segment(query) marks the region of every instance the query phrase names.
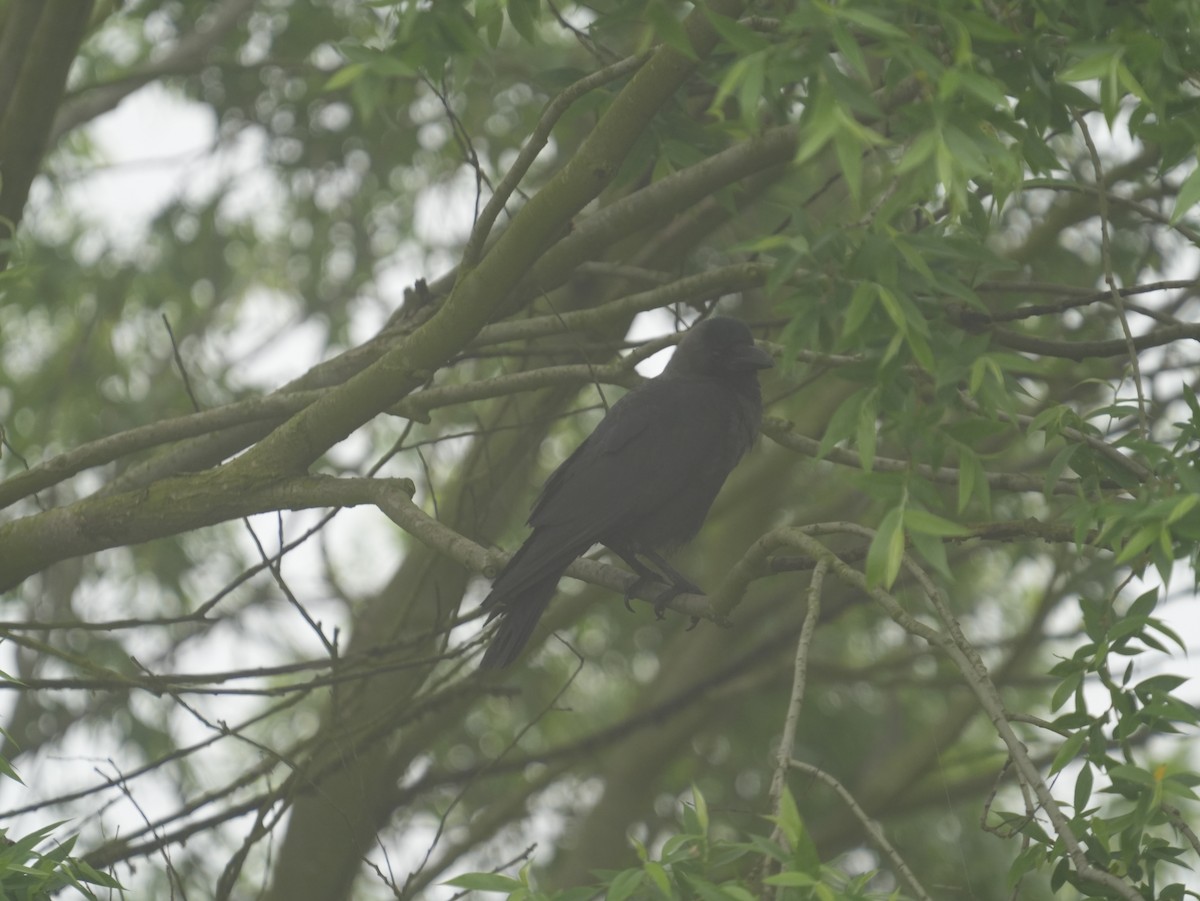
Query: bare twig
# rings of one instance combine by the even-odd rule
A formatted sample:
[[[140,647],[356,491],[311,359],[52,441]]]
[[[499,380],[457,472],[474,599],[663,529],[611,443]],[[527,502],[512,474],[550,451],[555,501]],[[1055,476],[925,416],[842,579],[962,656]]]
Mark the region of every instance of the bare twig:
[[[835,777],[821,769],[805,762],[793,759],[789,761],[789,766],[820,780],[833,789],[867,833],[871,841],[888,860],[899,877],[908,885],[909,889],[919,901],[931,901],[930,897],[894,846],[888,841],[880,825],[871,819],[847,789]]]
[[[775,771],[770,790],[770,805],[772,811],[778,813],[786,785],[786,775],[793,753],[796,730],[804,698],[810,647],[820,615],[822,585],[829,563],[822,558],[813,571],[808,592],[805,615],[795,654],[792,689],[778,749]],[[771,839],[776,842],[782,842],[782,828],[777,824]]]
[[[1101,255],[1105,279],[1114,306],[1117,310],[1128,352],[1138,404],[1140,429],[1144,438],[1149,438],[1149,425],[1139,360],[1125,310],[1123,298],[1116,283],[1113,267],[1109,229],[1108,191],[1105,185],[1103,170],[1099,154],[1083,116],[1072,107],[1071,113],[1081,133],[1090,155],[1095,177],[1101,232]]]
[[[602,68],[571,85],[548,103],[528,140],[480,213],[464,250],[459,272],[469,270],[482,256],[485,243],[498,216],[528,170],[547,143],[554,126],[562,115],[575,100],[594,89],[632,72],[645,63],[652,52],[648,51]]]
[[[832,572],[849,586],[865,593],[883,608],[893,620],[912,635],[922,638],[945,653],[955,665],[976,697],[1011,756],[1023,790],[1032,793],[1048,817],[1070,860],[1081,878],[1105,887],[1128,901],[1138,901],[1140,896],[1126,880],[1092,865],[1070,824],[1030,756],[1027,748],[1013,730],[1010,717],[986,666],[972,644],[965,638],[944,594],[920,567],[905,554],[902,564],[926,596],[947,631],[942,632],[911,614],[891,593],[878,586],[869,584],[864,574],[844,562],[803,528],[786,528],[772,533],[777,541],[792,544],[816,559],[827,559]],[[873,540],[875,531],[852,523],[841,523],[838,530]]]

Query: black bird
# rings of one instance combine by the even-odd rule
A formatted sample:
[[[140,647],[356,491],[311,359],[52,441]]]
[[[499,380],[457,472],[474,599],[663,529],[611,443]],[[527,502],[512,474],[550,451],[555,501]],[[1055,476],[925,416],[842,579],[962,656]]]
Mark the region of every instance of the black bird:
[[[593,432],[549,477],[527,520],[533,531],[495,580],[482,606],[501,621],[479,666],[488,670],[508,666],[519,656],[549,602],[566,567],[596,543],[604,544],[632,567],[642,579],[660,580],[664,578],[637,558],[644,557],[663,571],[673,591],[658,602],[681,592],[700,591],[666,563],[658,553],[689,540],[697,533],[728,474],[752,445],[761,424],[762,404],[757,371],[774,365],[770,356],[756,345],[746,324],[728,317],[714,317],[696,324],[683,338],[662,374],[638,386],[615,403]]]

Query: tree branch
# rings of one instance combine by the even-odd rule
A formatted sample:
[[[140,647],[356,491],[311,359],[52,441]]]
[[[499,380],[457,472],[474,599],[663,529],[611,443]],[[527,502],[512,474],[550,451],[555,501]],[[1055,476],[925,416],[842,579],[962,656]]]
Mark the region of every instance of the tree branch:
[[[332,506],[353,506],[372,502],[380,491],[397,492],[410,496],[416,488],[410,479],[360,480],[317,476],[284,480],[256,480],[227,468],[157,482],[143,491],[91,498],[0,525],[0,591],[8,589],[55,562],[114,547],[136,544],[258,513]]]
[[[182,38],[158,60],[147,63],[122,77],[103,84],[85,86],[62,105],[54,119],[49,139],[52,146],[67,133],[115,107],[128,96],[151,82],[166,76],[188,73],[201,68],[212,49],[226,37],[255,4],[256,0],[224,0],[207,9],[193,31]]]

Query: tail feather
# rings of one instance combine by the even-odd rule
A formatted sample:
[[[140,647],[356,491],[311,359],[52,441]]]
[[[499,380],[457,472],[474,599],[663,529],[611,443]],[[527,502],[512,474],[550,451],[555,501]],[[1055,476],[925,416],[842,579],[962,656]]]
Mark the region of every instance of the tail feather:
[[[489,612],[489,619],[498,618],[500,622],[480,663],[480,669],[500,669],[513,663],[527,643],[556,590],[558,582],[568,565],[582,552],[575,547],[564,546],[556,535],[536,528],[494,581],[492,590],[481,606]]]
[[[526,589],[519,598],[514,598],[495,609],[492,616],[499,616],[499,624],[479,665],[479,669],[498,669],[507,667],[516,660],[531,637],[535,628],[556,590],[559,576],[555,575],[544,579]]]

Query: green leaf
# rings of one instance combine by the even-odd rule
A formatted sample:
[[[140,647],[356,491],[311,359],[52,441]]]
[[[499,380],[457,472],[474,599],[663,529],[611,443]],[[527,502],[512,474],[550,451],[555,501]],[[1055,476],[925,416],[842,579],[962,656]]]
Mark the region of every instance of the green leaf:
[[[904,506],[899,506],[889,511],[883,518],[868,551],[866,567],[866,575],[869,584],[890,588],[898,575],[901,567],[905,545],[903,528]]]
[[[834,446],[850,437],[857,429],[859,414],[859,410],[871,389],[861,389],[848,397],[842,402],[830,418],[818,449],[818,457],[823,458]]]
[[[1174,207],[1170,217],[1170,224],[1175,225],[1194,206],[1200,201],[1200,166],[1197,166],[1182,183],[1177,194]]]
[[[1178,521],[1188,514],[1200,501],[1200,496],[1189,494],[1179,499],[1174,505],[1170,513],[1165,520],[1166,524],[1170,525]]]
[[[1054,493],[1062,474],[1070,464],[1071,460],[1079,448],[1079,444],[1071,443],[1063,447],[1056,455],[1046,469],[1043,490],[1044,494],[1048,497]]]
[[[944,129],[943,136],[947,147],[954,159],[958,169],[963,171],[969,176],[981,175],[989,170],[989,164],[976,141],[969,135],[953,125],[949,125]]]
[[[882,306],[902,334],[906,333],[908,328],[908,321],[901,303],[893,292],[884,285],[877,285],[877,293]]]
[[[786,871],[768,877],[763,880],[764,884],[791,887],[808,887],[816,885],[818,880],[802,872],[790,871]]]
[[[765,70],[766,54],[759,52],[743,58],[745,64],[742,78],[738,91],[738,102],[742,118],[748,129],[754,129],[758,116],[758,110],[765,92],[764,88],[766,75]]]
[[[681,22],[673,13],[673,7],[667,4],[657,3],[648,3],[643,8],[643,12],[653,29],[655,36],[664,44],[682,54],[689,59],[695,61],[699,59]]]
[[[731,897],[721,888],[709,881],[687,870],[681,869],[677,871],[682,878],[696,894],[700,901],[731,901]]]
[[[536,44],[537,38],[535,23],[539,10],[539,0],[507,0],[506,7],[509,19],[514,28],[525,41],[531,44]]]
[[[873,14],[860,9],[847,6],[827,7],[823,10],[834,16],[850,22],[868,33],[884,38],[907,39],[908,37],[904,31],[897,27]]]
[[[961,70],[959,74],[962,86],[966,91],[974,95],[988,105],[994,107],[997,111],[1007,109],[1009,103],[1004,91],[997,82],[976,72],[968,70]]]
[[[322,90],[329,92],[337,90],[359,79],[366,72],[366,66],[361,63],[351,63],[334,72],[324,84]]]
[[[1064,856],[1058,862],[1050,876],[1049,886],[1052,893],[1057,895],[1066,883],[1070,873],[1070,860]]]
[[[475,19],[476,27],[482,27],[491,50],[495,50],[499,45],[503,29],[504,16],[499,0],[479,0],[475,7]]]
[[[1115,560],[1115,564],[1121,564],[1129,561],[1137,557],[1159,538],[1159,534],[1163,527],[1160,523],[1144,525],[1127,540]]]
[[[727,883],[721,887],[726,896],[733,901],[760,901],[760,898],[741,886],[731,883]]]
[[[785,786],[777,816],[775,820],[788,844],[794,849],[800,841],[804,832],[803,822],[790,790]]]
[[[930,535],[911,531],[909,535],[914,548],[927,563],[940,575],[949,580],[953,581],[953,574],[949,567],[944,541],[940,538]]]
[[[1169,638],[1178,645],[1183,652],[1187,654],[1187,646],[1179,635],[1171,628],[1157,619],[1151,618],[1148,622],[1148,626],[1159,632]]]
[[[1158,604],[1159,596],[1158,588],[1153,588],[1140,595],[1129,607],[1125,614],[1127,616],[1141,618],[1148,617],[1154,610]]]
[[[1112,47],[1108,47],[1077,62],[1058,74],[1058,80],[1070,83],[1091,80],[1101,78],[1115,72],[1115,66],[1123,52],[1122,48]]]
[[[862,176],[864,145],[849,128],[839,128],[836,132],[834,138],[834,145],[837,158],[852,199],[856,205],[861,201]]]
[[[1070,736],[1056,754],[1048,772],[1052,775],[1060,771],[1069,763],[1073,762],[1078,755],[1080,750],[1088,737],[1087,731],[1081,730]]]
[[[965,537],[972,534],[970,530],[960,525],[926,510],[914,507],[904,509],[903,519],[905,528],[911,532],[916,532],[939,537]]]
[[[1118,81],[1125,90],[1136,97],[1144,104],[1152,104],[1153,102],[1141,84],[1128,68],[1123,60],[1119,60],[1116,66],[1116,76]]]
[[[870,71],[867,65],[866,58],[858,41],[844,28],[839,24],[835,23],[830,26],[830,33],[838,49],[842,56],[858,76],[865,81],[870,81]]]
[[[665,869],[655,861],[649,860],[643,864],[643,869],[651,881],[662,894],[668,897],[672,897],[670,881]]]
[[[709,827],[709,817],[707,805],[703,795],[694,783],[691,785],[696,816],[700,827],[701,833],[707,835]]]
[[[1129,765],[1119,765],[1109,768],[1108,775],[1114,780],[1122,780],[1146,787],[1155,788],[1156,781],[1151,773],[1144,769]]]
[[[634,836],[628,836],[631,845],[634,849],[639,860],[644,862],[649,859],[649,854],[644,844]]]
[[[967,507],[973,492],[977,477],[982,469],[977,456],[974,451],[962,445],[959,449],[957,495],[957,512],[961,514]]]
[[[1076,780],[1073,798],[1076,816],[1080,816],[1085,811],[1092,792],[1094,781],[1094,776],[1091,765],[1085,763],[1081,768]]]
[[[766,49],[768,42],[759,32],[742,24],[735,19],[715,12],[705,3],[699,7],[714,29],[726,43],[740,55],[747,55]]]
[[[872,389],[867,392],[859,409],[856,443],[862,468],[867,472],[872,471],[876,451],[877,419],[876,401],[878,394],[877,389]]]
[[[623,901],[634,896],[635,892],[642,887],[645,877],[644,871],[639,870],[625,870],[620,873],[610,882],[605,897],[606,901]]]
[[[502,874],[488,873],[468,873],[453,878],[442,883],[444,885],[475,891],[503,893],[510,893],[524,887],[521,881]]]
[[[911,141],[896,167],[896,175],[902,175],[925,163],[934,153],[941,141],[940,134],[932,129],[920,133]]]
[[[914,328],[906,331],[905,338],[914,359],[920,367],[928,373],[934,373],[935,363],[933,354],[928,342],[919,328]],[[925,325],[922,320],[920,325]]]
[[[697,837],[700,831],[694,807],[685,805],[682,816],[684,832],[675,834],[666,839],[660,853],[660,861],[664,863],[671,863],[678,859],[690,857],[696,853]]]
[[[837,108],[828,89],[818,89],[801,121],[801,133],[804,137],[793,160],[794,165],[799,165],[807,161],[817,153],[832,139],[838,128]]]
[[[1082,683],[1083,675],[1082,671],[1075,671],[1069,675],[1055,688],[1049,706],[1051,712],[1057,711],[1080,687]]]
[[[757,106],[764,76],[764,63],[762,53],[740,56],[729,66],[722,78],[714,97],[708,109],[709,114],[719,118],[724,116],[723,106],[726,99],[737,92],[741,111],[744,118],[751,114]],[[747,88],[746,83],[753,80],[758,86]],[[751,92],[754,97],[747,97]],[[749,110],[746,103],[750,103]]]
[[[1137,684],[1134,689],[1137,695],[1147,697],[1152,694],[1172,691],[1190,680],[1189,678],[1168,674],[1160,674],[1146,679]]]
[[[872,282],[860,281],[855,286],[850,302],[847,306],[843,322],[842,333],[842,339],[850,337],[858,330],[867,319],[873,307],[877,294],[876,286]]]

